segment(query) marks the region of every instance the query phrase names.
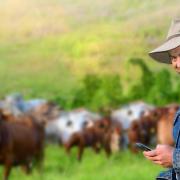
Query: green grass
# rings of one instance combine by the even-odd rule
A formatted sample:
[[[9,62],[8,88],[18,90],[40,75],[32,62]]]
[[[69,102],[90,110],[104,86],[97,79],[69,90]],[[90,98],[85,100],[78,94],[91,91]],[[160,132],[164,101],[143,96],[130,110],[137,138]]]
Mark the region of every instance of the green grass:
[[[166,0],[153,1],[129,0],[100,0],[92,2],[91,0],[21,0],[5,1],[0,2],[0,78],[0,98],[14,92],[20,92],[27,98],[41,97],[47,99],[54,99],[63,97],[65,101],[71,101],[72,94],[81,84],[81,80],[85,74],[92,73],[98,74],[119,73],[125,90],[130,86],[131,82],[137,82],[141,74],[139,68],[129,65],[127,60],[132,57],[138,57],[143,58],[154,71],[166,67],[161,64],[151,61],[147,54],[150,50],[159,45],[166,35],[170,20],[174,17],[179,15],[179,0],[172,1]],[[106,180],[130,180],[137,179],[144,180],[153,179],[161,168],[152,164],[143,158],[142,154],[133,155],[128,151],[117,154],[108,159],[106,158],[104,152],[97,156],[90,150],[86,150],[82,164],[76,161],[74,150],[71,157],[67,157],[61,148],[51,146],[46,149],[46,154],[44,172],[42,176],[35,170],[31,176],[24,175],[19,168],[13,170],[11,179],[37,180],[41,179],[48,180],[64,179],[93,180],[99,179]]]
[[[41,175],[35,168],[32,174],[28,176],[23,173],[20,168],[13,168],[11,175],[11,180],[17,180],[21,179],[28,180],[59,180],[57,179],[66,180],[113,180],[134,180],[138,179],[143,180],[150,180],[154,179],[158,173],[162,168],[155,165],[145,159],[141,153],[137,154],[132,154],[131,152],[127,151],[120,152],[116,154],[113,154],[110,158],[106,158],[104,151],[97,155],[90,149],[85,150],[82,162],[80,164],[76,159],[76,149],[74,149],[69,157],[65,154],[63,149],[57,146],[50,146],[46,148],[46,153],[43,172]],[[2,173],[2,167],[1,169]]]

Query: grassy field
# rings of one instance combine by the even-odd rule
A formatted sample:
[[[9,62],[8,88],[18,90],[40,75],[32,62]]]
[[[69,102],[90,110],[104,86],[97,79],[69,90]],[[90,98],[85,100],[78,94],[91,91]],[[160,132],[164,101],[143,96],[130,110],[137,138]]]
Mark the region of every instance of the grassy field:
[[[57,179],[66,180],[113,180],[134,180],[138,179],[143,180],[150,180],[154,179],[158,173],[162,168],[155,165],[144,159],[143,155],[141,153],[137,154],[133,154],[128,151],[121,152],[114,154],[108,159],[103,151],[98,156],[90,149],[86,149],[83,160],[80,164],[76,159],[76,149],[74,149],[69,157],[65,154],[63,149],[56,146],[50,146],[46,148],[46,156],[44,166],[44,170],[42,174],[41,174],[36,170],[33,171],[32,175],[27,176],[18,168],[13,168],[10,180],[17,180],[21,179],[26,180],[59,180]]]
[[[166,67],[150,60],[147,53],[159,44],[165,36],[170,22],[172,18],[178,16],[180,7],[179,0],[175,0],[172,2],[168,0],[151,1],[147,0],[99,0],[95,1],[87,0],[0,0],[0,7],[0,99],[9,94],[15,92],[20,92],[27,98],[36,98],[54,99],[62,96],[66,101],[70,100],[75,89],[81,85],[81,80],[87,73],[99,74],[118,73],[121,77],[124,89],[128,88],[131,82],[136,82],[141,74],[139,68],[128,64],[128,60],[133,57],[141,57],[154,71]],[[19,168],[13,170],[11,180],[17,180],[21,179],[26,180],[54,180],[58,179],[67,180],[133,180],[137,179],[144,180],[150,180],[154,178],[161,168],[154,165],[145,160],[141,154],[137,155],[133,155],[129,152],[122,152],[107,159],[104,153],[97,155],[90,151],[86,151],[82,164],[76,161],[74,150],[71,157],[67,157],[62,149],[58,147],[51,146],[46,149],[46,154],[44,172],[41,176],[36,170],[29,176],[24,175]]]

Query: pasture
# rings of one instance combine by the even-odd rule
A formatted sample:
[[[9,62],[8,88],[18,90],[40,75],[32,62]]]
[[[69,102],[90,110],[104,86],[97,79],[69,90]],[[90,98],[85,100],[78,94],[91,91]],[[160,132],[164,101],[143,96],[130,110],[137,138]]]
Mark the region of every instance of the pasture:
[[[143,158],[143,156],[141,153],[137,154],[133,154],[127,150],[114,154],[108,159],[103,151],[98,155],[94,153],[91,149],[86,149],[81,163],[78,162],[76,158],[76,149],[74,148],[70,156],[66,155],[63,148],[55,145],[51,145],[46,147],[44,166],[43,173],[39,173],[35,168],[31,175],[27,175],[19,168],[14,168],[10,176],[10,180],[21,180],[19,179],[28,180],[72,180],[129,180],[133,180],[137,179],[144,180],[150,180],[154,179],[156,175],[162,168],[158,166],[152,164]],[[2,175],[2,166],[0,170]]]
[[[179,77],[172,72],[166,71],[161,72],[160,70],[166,70],[166,66],[150,60],[148,56],[148,52],[159,44],[165,36],[167,28],[171,19],[179,14],[179,0],[173,2],[166,0],[155,1],[125,0],[99,0],[93,2],[89,0],[68,1],[62,0],[8,0],[0,2],[1,21],[0,36],[0,81],[1,85],[0,92],[0,99],[2,99],[7,95],[16,92],[20,92],[26,99],[39,98],[47,99],[56,103],[64,110],[71,110],[75,108],[83,107],[98,111],[101,109],[119,108],[119,106],[134,100],[143,100],[156,105],[164,105],[175,101],[180,102],[179,90],[180,84]],[[153,164],[145,159],[141,153],[137,154],[133,154],[128,150],[122,151],[107,158],[103,151],[97,155],[91,149],[86,149],[81,163],[78,162],[76,157],[77,149],[73,149],[70,156],[66,154],[63,148],[55,145],[48,145],[45,149],[44,169],[40,174],[35,167],[31,175],[27,175],[18,167],[13,169],[9,179],[14,180],[117,180],[153,180],[162,168]],[[144,76],[141,66],[130,62],[131,58],[142,58],[142,62],[149,68],[150,75]],[[89,74],[93,75],[84,83],[83,79]],[[2,166],[0,166],[0,180],[2,176]],[[136,87],[144,87],[144,85],[151,84],[145,89]],[[171,76],[175,79],[177,83],[171,82]],[[115,73],[119,78],[112,78]],[[83,85],[86,85],[83,90]]]

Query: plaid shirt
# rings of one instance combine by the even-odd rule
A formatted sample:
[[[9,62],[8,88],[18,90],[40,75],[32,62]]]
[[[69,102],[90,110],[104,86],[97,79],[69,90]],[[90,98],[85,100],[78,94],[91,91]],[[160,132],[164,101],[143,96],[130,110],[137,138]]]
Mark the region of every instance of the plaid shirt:
[[[170,169],[166,171],[160,173],[158,177],[157,176],[157,180],[180,180],[180,107],[176,114],[174,119],[173,130],[173,136],[175,144],[175,148],[173,154],[173,167]]]

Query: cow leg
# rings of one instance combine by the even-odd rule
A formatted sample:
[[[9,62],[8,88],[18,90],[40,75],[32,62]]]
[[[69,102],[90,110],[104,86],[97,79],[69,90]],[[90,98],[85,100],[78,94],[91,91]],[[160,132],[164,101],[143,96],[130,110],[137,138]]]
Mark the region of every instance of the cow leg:
[[[112,152],[109,144],[105,144],[104,149],[106,153],[106,154],[108,158],[110,156]]]
[[[66,144],[64,145],[65,149],[65,151],[69,156],[71,149],[72,146],[68,144]]]
[[[8,180],[8,176],[9,177],[12,166],[12,163],[10,162],[6,162],[5,165],[4,169],[4,173],[3,180]]]
[[[43,167],[44,153],[44,151],[43,150],[39,152],[38,153],[36,156],[36,164],[40,173],[41,171],[42,173]]]
[[[38,171],[40,175],[40,179],[44,179],[43,176],[43,169],[44,155],[44,151],[43,150],[39,152],[36,157],[36,163],[38,170]]]
[[[78,154],[78,161],[81,161],[82,160],[82,156],[84,151],[84,145],[82,144],[79,145]]]
[[[99,143],[95,143],[93,146],[94,151],[97,153],[101,152],[100,151],[100,146],[99,148],[100,144]]]
[[[134,144],[130,144],[129,147],[131,151],[131,152],[136,153],[138,153],[138,149],[136,148]],[[137,140],[137,142],[138,142],[138,141]]]

